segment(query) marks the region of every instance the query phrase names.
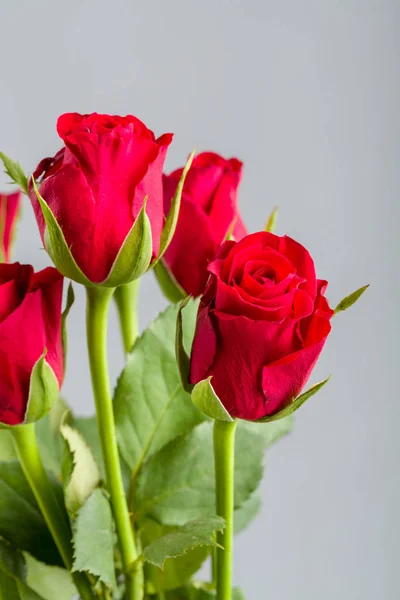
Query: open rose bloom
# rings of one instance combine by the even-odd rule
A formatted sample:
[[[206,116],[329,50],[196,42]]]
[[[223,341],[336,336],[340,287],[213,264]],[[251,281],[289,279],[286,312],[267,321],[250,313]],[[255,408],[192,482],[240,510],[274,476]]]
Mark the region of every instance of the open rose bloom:
[[[290,404],[301,391],[306,383],[331,329],[330,320],[333,313],[324,295],[327,282],[316,278],[313,260],[305,248],[288,236],[281,237],[265,232],[248,235],[239,242],[226,241],[216,259],[208,268],[211,275],[200,305],[191,359],[191,383],[196,384],[210,376],[213,390],[231,416],[253,421],[274,415]]]

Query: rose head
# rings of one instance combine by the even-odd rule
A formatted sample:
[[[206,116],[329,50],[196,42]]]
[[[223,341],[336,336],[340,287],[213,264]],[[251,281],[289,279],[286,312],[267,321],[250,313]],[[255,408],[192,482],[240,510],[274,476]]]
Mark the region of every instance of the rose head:
[[[160,238],[164,222],[163,209],[162,170],[168,146],[173,138],[169,133],[157,138],[139,119],[131,115],[123,117],[96,114],[84,115],[69,113],[58,117],[57,131],[65,145],[54,157],[42,160],[33,175],[38,184],[40,195],[49,207],[62,231],[67,245],[78,267],[90,282],[100,283],[107,279],[119,253],[141,210],[147,197],[146,212],[151,228],[151,253],[153,257],[157,256],[160,245]],[[43,241],[46,247],[46,225],[43,210],[30,180],[29,193]],[[118,283],[126,283],[123,272]],[[61,264],[55,264],[64,273]]]
[[[305,248],[288,236],[280,237],[264,231],[246,236],[240,242],[228,241],[223,244],[215,261],[209,265],[211,276],[200,304],[192,351],[190,381],[195,384],[211,376],[211,385],[230,416],[249,420],[257,420],[276,414],[290,404],[298,395],[306,383],[331,329],[330,322],[333,313],[324,295],[327,282],[316,279],[313,260]]]
[[[8,194],[0,193],[0,260],[9,263],[11,247],[13,239],[13,235],[19,212],[21,200],[21,191],[10,193]]]
[[[177,227],[172,241],[164,256],[163,263],[187,295],[199,296],[203,292],[209,276],[207,266],[215,257],[219,247],[226,238],[231,228],[234,239],[239,240],[247,233],[237,208],[237,191],[241,179],[242,163],[234,158],[227,160],[214,153],[206,152],[196,156],[185,181]],[[163,178],[164,190],[164,213],[168,214],[173,196],[182,173],[182,168]]]
[[[48,397],[61,386],[63,375],[63,352],[61,334],[61,311],[63,278],[55,268],[47,268],[35,274],[31,266],[15,264],[0,264],[0,422],[9,425],[14,425],[38,418],[50,408],[49,403],[52,399]],[[40,397],[45,389],[46,398]]]

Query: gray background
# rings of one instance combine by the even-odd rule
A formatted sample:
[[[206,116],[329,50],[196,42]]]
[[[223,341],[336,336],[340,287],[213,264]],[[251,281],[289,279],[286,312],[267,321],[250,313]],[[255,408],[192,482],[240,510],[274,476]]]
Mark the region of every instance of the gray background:
[[[60,147],[55,131],[56,117],[64,111],[134,113],[158,134],[172,130],[176,135],[167,162],[168,170],[182,164],[193,146],[239,157],[246,163],[239,205],[250,230],[261,229],[274,204],[281,206],[278,231],[294,236],[311,250],[320,276],[330,280],[329,295],[332,304],[368,281],[372,287],[355,308],[335,319],[333,332],[313,377],[314,382],[332,372],[331,383],[298,414],[294,433],[269,452],[263,489],[263,514],[237,542],[235,580],[243,587],[249,600],[394,600],[400,596],[400,582],[394,566],[399,559],[398,421],[400,414],[398,391],[399,289],[398,266],[400,90],[399,83],[399,32],[400,2],[394,0],[238,1],[72,1],[66,2],[0,0],[0,148],[20,160],[27,170]],[[82,291],[70,319],[70,355],[65,394],[78,412],[86,415],[93,410],[84,341],[84,304]],[[49,264],[27,203],[17,243],[16,257],[39,268]],[[140,304],[140,319],[142,328],[165,304],[151,274],[145,277]],[[112,375],[115,379],[123,363],[115,314],[110,325],[110,358]]]

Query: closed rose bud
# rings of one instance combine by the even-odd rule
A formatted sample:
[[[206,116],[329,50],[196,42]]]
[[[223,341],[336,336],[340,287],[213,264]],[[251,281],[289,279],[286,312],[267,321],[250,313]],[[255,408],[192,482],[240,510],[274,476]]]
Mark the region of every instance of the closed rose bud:
[[[15,228],[18,218],[21,200],[21,191],[17,191],[12,193],[0,193],[0,261],[9,262],[10,258],[11,250]]]
[[[324,294],[328,282],[316,279],[313,260],[305,248],[288,236],[280,237],[264,231],[246,236],[240,242],[228,241],[222,246],[216,259],[209,267],[211,276],[199,307],[196,331],[192,350],[190,380],[194,385],[210,377],[210,384],[230,416],[252,421],[271,417],[289,406],[302,390],[308,379],[331,329],[330,320],[333,314]]]
[[[200,296],[204,290],[209,276],[207,269],[208,265],[215,257],[220,246],[230,232],[235,240],[240,240],[247,232],[237,209],[237,194],[242,172],[242,163],[234,158],[227,160],[215,153],[205,152],[195,157],[185,181],[177,227],[172,241],[163,258],[163,264],[170,276],[184,292],[180,295]],[[168,214],[173,196],[182,173],[182,168],[164,177],[164,213]],[[159,280],[167,295],[169,290],[164,287],[158,268]]]
[[[63,278],[55,268],[47,268],[35,274],[32,266],[15,264],[0,264],[0,423],[14,425],[37,420],[49,410],[56,397],[63,378],[63,354],[61,330],[61,311]]]
[[[125,117],[95,114],[87,115],[68,113],[58,118],[57,131],[65,145],[54,157],[42,160],[33,175],[41,197],[47,205],[41,203],[34,188],[34,182],[30,180],[29,193],[44,244],[56,266],[64,275],[83,283],[93,283],[114,286],[126,283],[140,275],[148,268],[150,261],[158,255],[164,221],[163,208],[162,171],[167,149],[172,139],[172,134],[166,134],[156,139],[153,133],[136,117],[129,115]],[[147,197],[144,220],[128,246],[124,245],[143,209]],[[66,242],[60,251],[60,233],[59,228]],[[58,226],[50,224],[54,217]],[[112,281],[109,275],[115,266]],[[125,247],[125,256],[120,255]]]

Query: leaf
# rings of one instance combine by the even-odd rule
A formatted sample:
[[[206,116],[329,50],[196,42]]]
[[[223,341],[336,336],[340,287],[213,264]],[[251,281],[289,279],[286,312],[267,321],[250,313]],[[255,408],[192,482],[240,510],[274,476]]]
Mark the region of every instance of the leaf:
[[[334,311],[335,315],[340,312],[346,310],[352,306],[363,294],[368,288],[370,284],[367,284],[343,299],[339,303],[336,307]]]
[[[67,510],[73,514],[83,505],[100,482],[100,473],[97,465],[89,448],[78,431],[66,424],[61,426],[61,433],[66,443],[66,453],[63,468],[63,479],[65,491],[65,503]]]
[[[165,596],[167,600],[216,600],[216,592],[211,590],[210,584],[199,582],[195,582],[177,590],[167,592]],[[245,600],[243,593],[239,588],[233,588],[232,593],[232,600]]]
[[[135,344],[117,384],[114,397],[114,408],[119,446],[124,460],[132,471],[135,478],[145,460],[176,437],[200,423],[204,418],[194,406],[188,394],[183,390],[176,364],[174,343],[177,306],[171,306],[155,320],[149,326]],[[191,323],[186,326],[188,340],[193,336],[195,314],[197,310],[196,303],[191,303],[186,312],[185,319]]]
[[[186,392],[191,393],[194,386],[189,383],[190,365],[190,358],[185,348],[184,340],[183,315],[182,311],[187,306],[190,301],[188,296],[186,299],[182,300],[178,308],[176,324],[175,345],[175,349],[176,361],[182,386]]]
[[[258,514],[261,508],[261,495],[257,489],[239,509],[235,511],[234,516],[234,531],[236,535],[248,527]]]
[[[147,461],[138,477],[136,493],[136,519],[144,515],[165,524],[172,525],[182,525],[191,520],[215,514],[215,485],[213,451],[213,423],[207,422],[196,427],[187,434],[171,442]],[[235,509],[240,508],[257,488],[262,476],[263,450],[263,441],[261,436],[242,427],[239,421],[236,437],[235,464]]]
[[[60,428],[63,421],[69,413],[69,409],[65,401],[62,397],[58,396],[57,400],[49,413],[36,423],[35,428],[40,453],[43,461],[46,468],[50,470],[58,477],[61,475],[61,468],[63,449],[63,440],[60,434]]]
[[[25,194],[28,194],[28,179],[21,165],[5,155],[4,153],[0,152],[0,158],[2,161],[5,168],[5,172],[11,179],[15,183],[23,190]]]
[[[51,410],[59,395],[59,385],[56,377],[52,369],[45,359],[46,351],[43,354],[37,361],[32,370],[30,381],[29,396],[27,407],[24,419],[24,424],[33,423],[38,421]]]
[[[19,549],[27,551],[39,560],[51,565],[63,565],[62,561],[38,506],[24,475],[18,461],[11,462],[0,462],[0,536],[7,540]],[[54,488],[57,498],[59,495],[59,486],[54,482]]]
[[[278,214],[278,207],[275,207],[273,211],[271,213],[269,217],[265,227],[265,231],[272,233],[276,232],[275,231]]]
[[[71,308],[75,300],[75,296],[73,288],[71,281],[68,287],[66,305],[62,314],[62,341],[64,360],[64,373],[66,369],[67,347],[67,331],[66,322]]]
[[[164,536],[155,541],[145,548],[143,554],[143,559],[148,562],[163,569],[165,561],[170,558],[176,558],[185,554],[196,547],[205,546],[215,547],[217,545],[214,539],[214,532],[223,532],[225,524],[221,517],[214,516],[201,518],[190,522],[181,527],[174,532]]]
[[[225,408],[213,389],[211,382],[212,376],[194,385],[192,392],[192,400],[196,407],[205,415],[214,419],[229,422],[233,422],[234,420]]]
[[[146,196],[143,206],[122,245],[111,269],[106,279],[101,285],[108,287],[116,287],[130,282],[136,279],[145,273],[149,267],[152,257],[152,234],[150,221],[146,213],[146,206],[147,198]]]
[[[65,569],[57,567],[51,567],[42,563],[37,561],[28,554],[25,557],[27,568],[27,574],[26,583],[31,589],[42,595],[44,600],[70,600],[76,595],[76,590],[69,572]]]
[[[183,170],[173,198],[171,204],[170,210],[165,223],[161,236],[159,253],[157,258],[153,265],[159,261],[168,247],[173,237],[176,227],[178,221],[181,199],[184,183],[188,172],[190,168],[195,154],[195,149],[190,156]]]
[[[258,422],[243,421],[242,426],[262,436],[264,443],[264,447],[267,448],[278,441],[292,431],[294,424],[294,419],[293,415],[289,415],[288,417],[269,422],[268,425],[262,424]]]
[[[330,380],[330,376],[322,382],[317,383],[312,386],[305,392],[292,401],[288,406],[279,412],[273,415],[265,417],[257,421],[259,423],[267,423],[275,421],[287,417],[296,411],[310,398],[314,395]]]
[[[97,489],[91,495],[80,509],[74,525],[74,555],[73,572],[88,572],[108,586],[114,588],[116,584],[114,564],[114,539],[112,513],[109,502],[101,490]]]
[[[200,568],[209,555],[211,548],[204,546],[200,546],[173,560],[166,561],[163,570],[148,563],[144,563],[144,569],[147,588],[155,591],[160,590],[169,590],[179,588],[189,581],[191,578]],[[145,547],[162,537],[177,531],[177,527],[165,526],[160,524],[150,519],[146,519],[141,522],[140,529],[140,536],[143,546]]]
[[[26,575],[26,571],[25,560],[21,553],[13,549],[7,544],[0,539],[0,600],[46,600],[40,596],[25,583]]]
[[[8,461],[17,459],[17,455],[11,433],[8,429],[0,429],[0,461]]]
[[[154,269],[154,273],[162,291],[167,299],[168,300],[173,303],[178,303],[188,295],[186,293],[176,280],[171,272],[163,260],[161,260],[155,264]]]

